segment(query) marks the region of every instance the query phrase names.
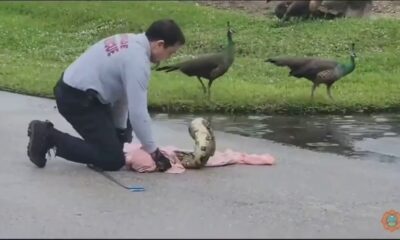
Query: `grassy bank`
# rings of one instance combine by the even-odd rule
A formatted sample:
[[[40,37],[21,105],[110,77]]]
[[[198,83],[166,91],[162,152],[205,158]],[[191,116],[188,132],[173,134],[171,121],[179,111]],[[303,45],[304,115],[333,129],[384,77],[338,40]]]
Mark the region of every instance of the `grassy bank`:
[[[278,27],[276,20],[250,16],[243,13],[224,11],[196,5],[191,2],[176,3],[172,2],[74,2],[57,3],[53,2],[14,2],[12,3],[0,3],[0,89],[48,97],[52,97],[52,87],[62,71],[91,44],[104,37],[118,32],[135,32],[144,30],[155,18],[173,17],[181,24],[187,39],[187,44],[171,62],[175,62],[200,53],[216,51],[226,43],[226,23],[228,19],[237,32],[234,38],[237,48],[236,60],[228,73],[216,81],[212,89],[213,104],[208,104],[204,99],[200,85],[196,79],[187,77],[182,74],[153,72],[149,93],[150,109],[178,112],[206,111],[282,113],[391,111],[400,109],[400,33],[400,21],[387,19],[373,20],[345,19],[330,21],[302,22]],[[279,55],[301,55],[326,57],[347,62],[349,58],[348,47],[353,40],[356,44],[356,49],[358,56],[356,70],[335,84],[332,90],[335,101],[330,101],[326,94],[325,86],[317,89],[315,102],[310,102],[311,82],[288,77],[288,71],[263,62],[267,57]]]

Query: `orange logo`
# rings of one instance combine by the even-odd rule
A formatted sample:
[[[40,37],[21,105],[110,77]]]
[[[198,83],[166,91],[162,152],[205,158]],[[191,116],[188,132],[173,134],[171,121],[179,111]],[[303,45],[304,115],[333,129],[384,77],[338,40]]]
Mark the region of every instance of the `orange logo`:
[[[400,213],[394,210],[390,210],[390,211],[385,212],[382,217],[381,222],[382,223],[384,228],[389,231],[392,232],[393,232],[400,229]]]

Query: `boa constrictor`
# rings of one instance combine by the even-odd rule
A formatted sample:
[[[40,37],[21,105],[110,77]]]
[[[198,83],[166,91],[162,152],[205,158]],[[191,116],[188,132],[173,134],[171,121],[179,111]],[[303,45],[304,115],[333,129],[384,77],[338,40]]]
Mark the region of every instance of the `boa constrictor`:
[[[214,155],[216,148],[216,143],[215,138],[211,124],[209,121],[203,118],[199,117],[192,120],[189,125],[188,129],[190,135],[195,142],[195,144],[193,152],[185,151],[175,151],[176,155],[181,162],[184,167],[190,169],[197,169],[201,168],[205,166],[209,158]]]

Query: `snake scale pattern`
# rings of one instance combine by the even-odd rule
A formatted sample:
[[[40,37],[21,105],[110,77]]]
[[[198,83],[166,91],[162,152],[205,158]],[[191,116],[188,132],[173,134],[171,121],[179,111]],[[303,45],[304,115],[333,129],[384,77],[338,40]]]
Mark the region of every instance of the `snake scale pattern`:
[[[176,155],[181,162],[184,167],[190,169],[197,169],[201,168],[205,166],[209,158],[214,155],[216,148],[216,143],[214,134],[211,125],[209,121],[203,118],[199,117],[194,119],[190,122],[188,130],[191,137],[195,142],[195,144],[193,152],[183,151],[175,151]]]

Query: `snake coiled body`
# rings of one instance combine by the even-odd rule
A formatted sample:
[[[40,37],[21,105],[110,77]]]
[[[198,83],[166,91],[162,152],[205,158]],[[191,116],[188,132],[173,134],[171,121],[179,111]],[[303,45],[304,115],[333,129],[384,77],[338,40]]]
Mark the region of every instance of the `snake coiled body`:
[[[175,151],[178,158],[182,164],[185,168],[199,169],[205,166],[209,158],[214,155],[216,147],[215,137],[211,126],[210,122],[203,118],[195,118],[190,122],[188,130],[190,135],[195,142],[195,144],[193,152],[179,151]]]

